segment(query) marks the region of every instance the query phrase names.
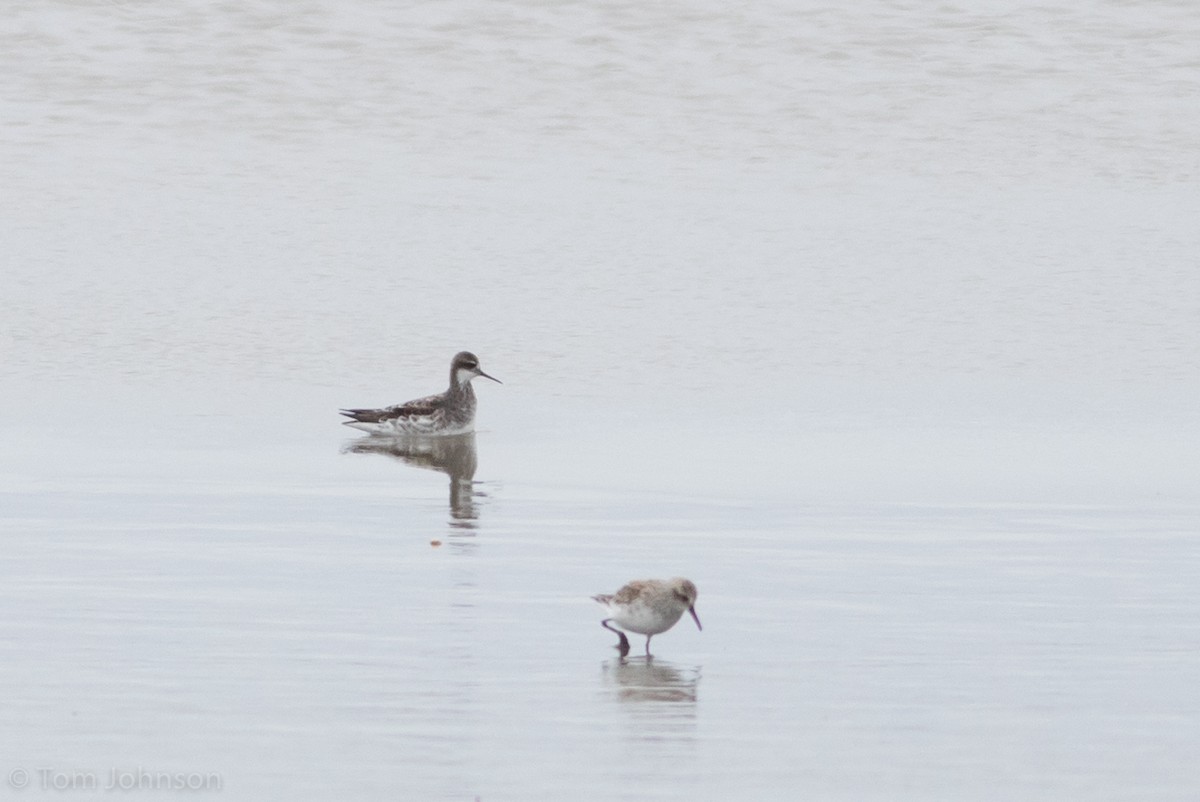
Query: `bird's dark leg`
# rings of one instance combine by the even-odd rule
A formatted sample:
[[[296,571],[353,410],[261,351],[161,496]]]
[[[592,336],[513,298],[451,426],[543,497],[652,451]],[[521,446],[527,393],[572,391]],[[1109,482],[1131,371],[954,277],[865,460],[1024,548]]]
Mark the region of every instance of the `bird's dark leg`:
[[[615,633],[619,636],[619,642],[616,648],[619,650],[621,657],[625,657],[630,650],[630,645],[627,637],[625,633],[608,625],[611,619],[605,619],[600,623],[603,627]]]
[[[647,658],[651,657],[650,648],[650,641],[653,635],[648,635],[646,641],[645,654]]]

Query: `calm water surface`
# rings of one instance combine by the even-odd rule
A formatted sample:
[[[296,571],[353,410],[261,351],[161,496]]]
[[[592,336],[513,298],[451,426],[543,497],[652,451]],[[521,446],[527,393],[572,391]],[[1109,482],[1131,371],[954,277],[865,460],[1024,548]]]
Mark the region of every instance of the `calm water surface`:
[[[224,799],[1192,799],[1200,794],[1200,601],[1197,395],[1200,390],[1200,196],[1196,195],[1200,12],[1190,3],[1047,5],[990,11],[887,1],[856,10],[818,4],[686,5],[253,2],[238,5],[21,3],[0,29],[3,313],[0,317],[0,699],[0,769],[23,798],[89,798],[116,777],[179,776]],[[506,384],[481,386],[477,435],[420,449],[375,443],[337,425],[336,408],[393,403],[441,389],[450,355],[468,347]],[[620,660],[589,596],[638,577],[678,575],[697,582],[703,633],[684,625],[655,639],[656,658]]]

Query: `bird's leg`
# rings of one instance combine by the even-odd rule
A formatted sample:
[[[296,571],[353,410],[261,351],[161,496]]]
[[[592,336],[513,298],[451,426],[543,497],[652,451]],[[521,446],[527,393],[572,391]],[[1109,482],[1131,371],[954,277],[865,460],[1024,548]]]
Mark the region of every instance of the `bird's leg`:
[[[627,637],[625,633],[608,625],[611,619],[606,619],[601,622],[602,626],[619,635],[619,642],[616,648],[619,650],[621,657],[625,657],[630,650],[630,645]]]
[[[645,654],[648,659],[652,656],[650,652],[650,641],[653,635],[648,635],[646,641]]]

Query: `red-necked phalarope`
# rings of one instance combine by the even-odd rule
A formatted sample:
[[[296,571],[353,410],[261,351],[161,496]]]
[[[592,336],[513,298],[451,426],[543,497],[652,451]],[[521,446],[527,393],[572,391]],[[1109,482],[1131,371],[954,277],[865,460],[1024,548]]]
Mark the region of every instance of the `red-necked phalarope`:
[[[502,383],[480,369],[478,358],[472,353],[464,351],[454,355],[450,369],[450,385],[446,392],[379,409],[344,409],[340,412],[353,420],[342,422],[348,426],[374,434],[418,436],[445,435],[457,435],[472,432],[477,400],[469,382],[476,377],[483,377]]]
[[[621,638],[617,647],[623,657],[630,649],[625,631],[646,635],[646,656],[650,656],[649,648],[651,636],[667,631],[677,623],[685,612],[690,613],[698,628],[702,628],[694,607],[698,594],[697,588],[689,579],[674,578],[669,580],[637,580],[629,582],[614,594],[597,595],[592,598],[606,607],[611,617],[602,621],[601,625],[617,634]]]

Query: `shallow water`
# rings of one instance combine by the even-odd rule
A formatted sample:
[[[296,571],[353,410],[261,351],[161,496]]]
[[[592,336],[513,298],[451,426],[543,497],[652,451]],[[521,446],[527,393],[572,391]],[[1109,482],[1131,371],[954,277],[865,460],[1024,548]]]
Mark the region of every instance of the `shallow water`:
[[[509,483],[482,469],[469,516],[454,514],[446,480],[385,457],[314,451],[309,477],[268,477],[251,468],[175,481],[120,479],[6,493],[4,604],[9,753],[28,768],[107,774],[109,767],[215,773],[233,797],[560,798],[583,789],[604,798],[785,797],[797,789],[832,797],[1071,795],[1183,797],[1193,785],[1196,696],[1195,508],[1000,506],[838,506],[710,500],[636,492],[590,493]],[[619,660],[587,594],[613,590],[624,578],[685,572],[700,585],[703,634],[685,625],[655,640],[656,658]]]
[[[0,201],[5,307],[0,323],[0,665],[0,768],[25,798],[98,795],[115,776],[161,798],[174,775],[234,799],[797,799],[1195,798],[1200,789],[1192,758],[1200,742],[1198,425],[1200,291],[1194,46],[1200,15],[1190,4],[1041,6],[985,13],[960,6],[694,6],[254,3],[239,6],[27,3],[10,15],[0,53],[7,84]],[[441,389],[450,355],[467,347],[505,384],[482,386],[476,436],[406,452],[339,427],[336,408],[393,403]],[[619,660],[590,595],[639,577],[679,575],[697,582],[703,633],[686,622],[654,640],[655,658]]]

